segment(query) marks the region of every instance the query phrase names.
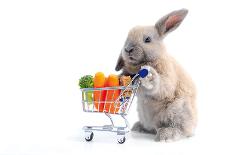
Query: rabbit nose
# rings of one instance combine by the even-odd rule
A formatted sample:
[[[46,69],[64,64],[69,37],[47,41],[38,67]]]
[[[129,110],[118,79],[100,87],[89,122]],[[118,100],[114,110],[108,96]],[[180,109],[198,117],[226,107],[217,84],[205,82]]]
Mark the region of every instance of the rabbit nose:
[[[125,50],[125,52],[130,53],[132,53],[134,48],[135,47],[126,47]]]

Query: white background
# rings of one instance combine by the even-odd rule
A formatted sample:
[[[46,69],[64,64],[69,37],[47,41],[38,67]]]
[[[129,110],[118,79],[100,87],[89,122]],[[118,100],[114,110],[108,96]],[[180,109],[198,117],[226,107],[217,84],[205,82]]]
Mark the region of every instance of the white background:
[[[139,1],[133,0],[111,1],[107,0],[63,1],[59,0],[19,1],[0,1],[0,154],[39,154],[43,155],[60,154],[64,155],[75,154],[127,154],[131,153],[160,154],[231,154],[231,137],[232,128],[231,123],[232,115],[231,96],[232,78],[231,69],[232,65],[231,54],[231,29],[232,25],[231,18],[232,11],[230,1],[216,0],[198,0],[163,0]],[[198,91],[199,124],[195,136],[189,139],[171,143],[156,143],[152,135],[129,134],[126,143],[122,145],[116,143],[114,134],[109,133],[95,133],[94,142],[85,143],[83,133],[81,129],[83,125],[100,124],[107,120],[101,115],[94,115],[83,113],[81,107],[80,92],[76,82],[82,75],[93,74],[98,71],[102,71],[107,74],[113,73],[117,58],[130,28],[137,25],[153,25],[162,16],[172,11],[181,8],[189,8],[189,14],[179,28],[164,39],[167,49],[184,67],[192,76],[197,85]],[[136,103],[135,101],[127,118],[132,126],[137,119]]]

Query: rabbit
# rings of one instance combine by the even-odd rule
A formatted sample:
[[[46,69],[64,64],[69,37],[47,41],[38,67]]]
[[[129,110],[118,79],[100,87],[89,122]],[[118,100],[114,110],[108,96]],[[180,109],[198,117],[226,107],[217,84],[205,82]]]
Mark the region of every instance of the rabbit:
[[[122,74],[131,76],[137,73],[142,68],[147,68],[151,75],[141,79],[141,85],[138,89],[137,96],[137,108],[139,121],[134,124],[131,131],[153,134],[155,141],[166,141],[164,142],[174,141],[193,136],[197,123],[196,91],[196,87],[191,78],[170,54],[168,54],[163,43],[163,39],[180,25],[188,13],[188,9],[181,9],[172,12],[163,17],[153,26],[137,26],[131,29],[129,32],[123,48],[119,56],[115,70],[118,71],[122,70]]]

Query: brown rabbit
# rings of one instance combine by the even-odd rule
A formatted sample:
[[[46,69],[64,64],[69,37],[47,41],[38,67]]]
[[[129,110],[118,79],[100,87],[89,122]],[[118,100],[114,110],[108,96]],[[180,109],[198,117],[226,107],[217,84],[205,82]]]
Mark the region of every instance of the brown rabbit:
[[[165,47],[162,41],[167,34],[177,28],[181,23],[187,14],[188,12],[185,8],[177,11],[174,11],[163,17],[154,26],[136,27],[129,32],[127,39],[119,57],[116,67],[116,71],[123,70],[122,74],[127,75],[132,75],[138,72],[141,67],[149,68],[151,75],[141,80],[141,86],[138,91],[138,107],[139,121],[133,125],[132,130],[142,132],[151,133],[155,134],[155,141],[165,141],[176,140],[193,135],[197,120],[196,106],[195,102],[196,98],[196,92],[195,87],[191,79],[178,63],[166,52]]]

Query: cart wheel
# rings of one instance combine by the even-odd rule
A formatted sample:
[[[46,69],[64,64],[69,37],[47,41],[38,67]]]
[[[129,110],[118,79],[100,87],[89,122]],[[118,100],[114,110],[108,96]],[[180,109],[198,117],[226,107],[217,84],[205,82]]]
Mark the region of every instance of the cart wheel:
[[[117,139],[117,140],[119,144],[123,144],[126,140],[125,135],[124,137]]]
[[[86,132],[85,139],[87,141],[91,141],[92,140],[94,136],[93,132]]]

